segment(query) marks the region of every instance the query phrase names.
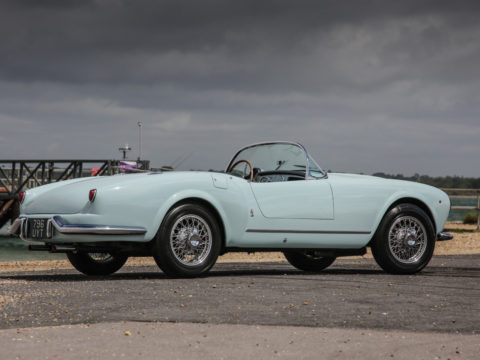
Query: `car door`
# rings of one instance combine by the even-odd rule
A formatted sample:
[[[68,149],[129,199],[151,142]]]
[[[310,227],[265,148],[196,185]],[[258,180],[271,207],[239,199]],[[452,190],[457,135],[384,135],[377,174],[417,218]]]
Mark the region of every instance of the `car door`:
[[[279,219],[313,219],[334,220],[334,211],[332,191],[329,183],[325,180],[319,180],[311,180],[289,181],[259,183],[255,182],[251,182],[251,188],[261,212],[266,218]]]

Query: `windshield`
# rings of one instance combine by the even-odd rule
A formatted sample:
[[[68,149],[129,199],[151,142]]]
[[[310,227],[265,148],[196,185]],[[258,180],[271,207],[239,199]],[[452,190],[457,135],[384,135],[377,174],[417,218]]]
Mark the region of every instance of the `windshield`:
[[[229,165],[230,166],[240,160],[246,160],[250,162],[253,168],[257,168],[261,171],[272,171],[276,170],[291,171],[297,171],[305,173],[307,155],[302,147],[293,143],[283,143],[265,143],[251,146],[242,150],[234,157]],[[314,177],[324,177],[325,175],[321,169],[309,155],[308,155],[310,175]],[[243,170],[246,164],[240,164],[237,166]]]
[[[313,159],[310,155],[308,155],[309,163],[310,175],[317,178],[320,178],[325,176],[325,174],[324,172]]]

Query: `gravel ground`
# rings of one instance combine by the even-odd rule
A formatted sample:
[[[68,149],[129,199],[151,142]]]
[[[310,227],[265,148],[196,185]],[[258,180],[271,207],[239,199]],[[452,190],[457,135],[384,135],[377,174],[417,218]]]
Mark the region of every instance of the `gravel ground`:
[[[113,276],[87,277],[73,270],[58,270],[4,274],[0,276],[1,295],[0,305],[3,315],[0,319],[0,329],[119,321],[207,322],[259,325],[283,325],[336,327],[415,331],[429,331],[453,333],[473,333],[480,330],[480,255],[475,255],[436,257],[424,271],[414,276],[397,276],[384,273],[372,259],[337,260],[332,267],[321,273],[309,273],[298,271],[285,262],[255,263],[232,263],[216,265],[208,277],[197,279],[169,279],[154,266],[125,267]]]
[[[71,269],[13,272],[3,272],[0,276],[0,345],[5,358],[76,357],[79,353],[90,358],[133,356],[142,352],[144,358],[155,358],[159,349],[171,358],[184,358],[193,352],[195,358],[286,357],[323,358],[355,358],[368,359],[373,357],[443,359],[475,359],[479,349],[480,315],[480,255],[436,256],[425,270],[415,276],[397,276],[386,274],[369,258],[337,260],[329,269],[320,273],[307,273],[296,270],[285,261],[253,262],[249,263],[227,262],[217,264],[208,277],[197,279],[169,279],[154,265],[127,266],[111,277],[87,277]],[[306,336],[293,339],[294,332]]]
[[[170,358],[184,358],[191,354],[196,358],[217,358],[274,357],[362,359],[379,358],[475,359],[479,349],[480,339],[477,334],[480,329],[480,255],[437,256],[422,273],[412,276],[395,276],[386,274],[370,259],[339,260],[330,268],[318,274],[298,271],[284,262],[244,263],[226,263],[216,265],[208,278],[182,280],[166,278],[155,266],[124,267],[117,275],[105,277],[87,277],[69,269],[15,273],[3,273],[0,277],[1,294],[0,299],[0,344],[4,358],[51,358],[56,355],[62,358],[84,357],[95,358],[133,357],[156,358],[159,349]]]

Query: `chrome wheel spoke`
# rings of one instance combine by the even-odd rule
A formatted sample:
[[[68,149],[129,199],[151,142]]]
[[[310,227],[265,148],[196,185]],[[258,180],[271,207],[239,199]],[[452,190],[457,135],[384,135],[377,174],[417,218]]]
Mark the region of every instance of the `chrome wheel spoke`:
[[[110,254],[106,253],[88,253],[88,254],[93,260],[98,261],[106,261],[111,259],[112,257]]]
[[[427,246],[427,238],[425,229],[422,223],[417,218],[405,216],[398,219],[395,222],[391,227],[389,232],[388,239],[389,248],[395,259],[402,263],[408,264],[417,262],[421,258],[425,251]]]
[[[212,246],[212,233],[206,221],[197,215],[186,215],[177,220],[172,229],[170,237],[170,245],[174,255],[177,260],[184,265],[193,266],[203,263],[208,256]]]

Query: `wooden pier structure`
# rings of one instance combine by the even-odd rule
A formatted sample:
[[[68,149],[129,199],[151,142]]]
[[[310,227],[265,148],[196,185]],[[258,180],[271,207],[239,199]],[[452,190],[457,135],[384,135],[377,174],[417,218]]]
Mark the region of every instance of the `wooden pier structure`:
[[[113,175],[119,172],[119,168],[120,160],[114,160],[82,159],[80,160],[0,160],[0,228],[4,226],[8,221],[16,219],[19,215],[18,194],[22,191],[35,187],[55,182],[78,178],[93,176],[108,176]],[[148,171],[150,167],[150,160],[137,160],[137,169],[140,171]],[[97,169],[92,174],[92,168]]]

